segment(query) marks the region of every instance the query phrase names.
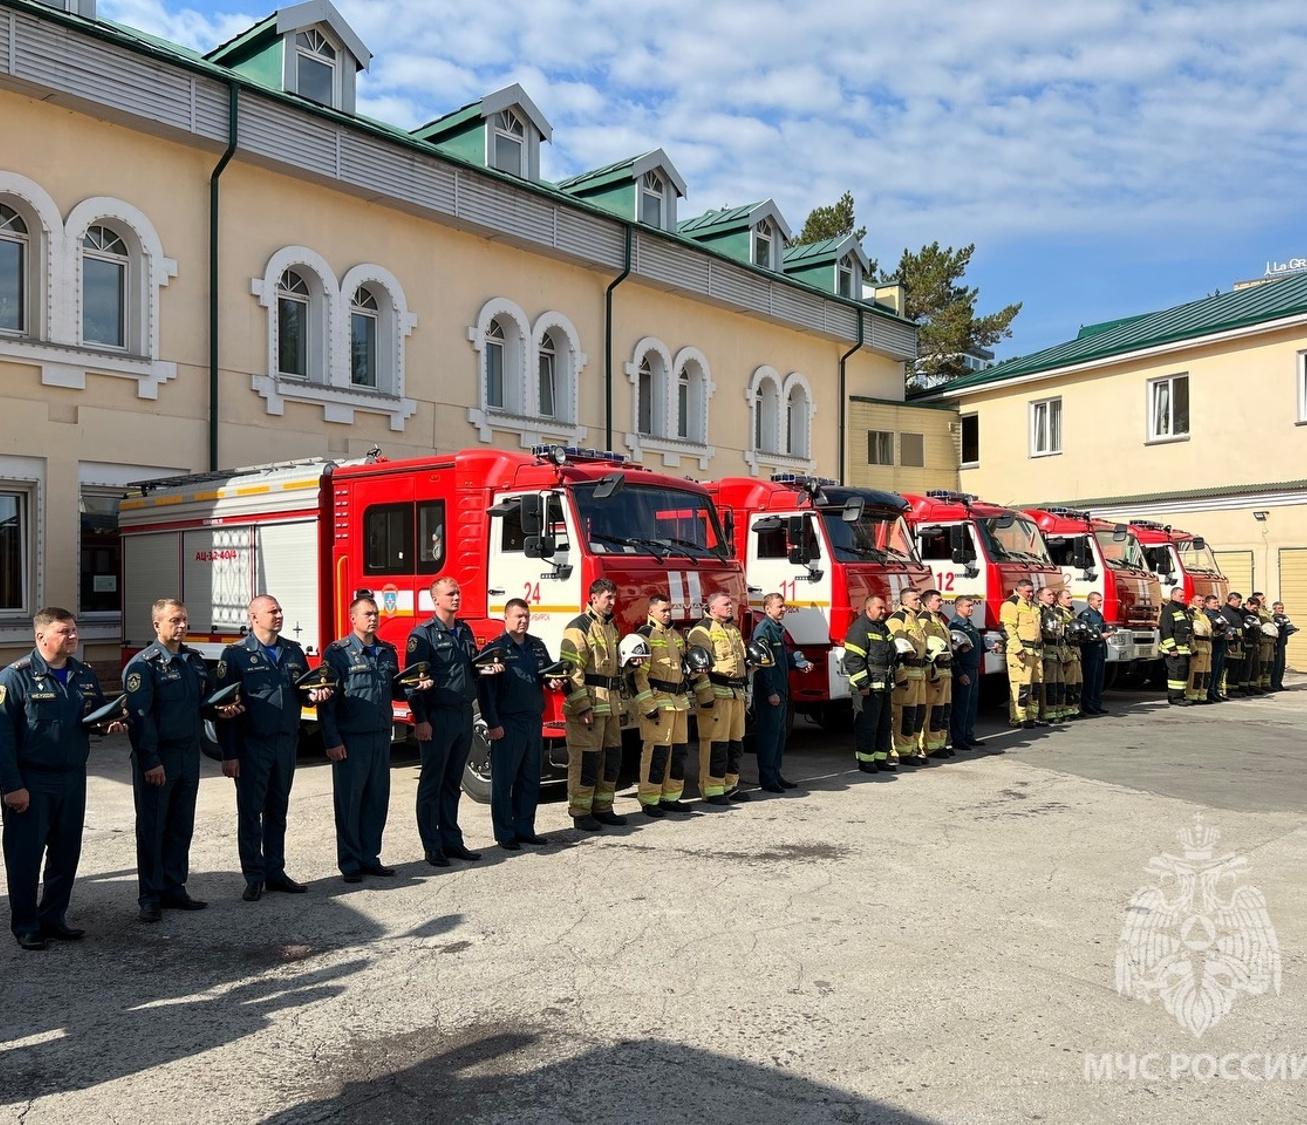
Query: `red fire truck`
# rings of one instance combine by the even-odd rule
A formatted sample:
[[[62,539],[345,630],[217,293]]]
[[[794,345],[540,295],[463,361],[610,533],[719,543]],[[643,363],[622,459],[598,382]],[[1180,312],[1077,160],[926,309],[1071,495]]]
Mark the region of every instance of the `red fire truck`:
[[[1103,596],[1102,614],[1113,631],[1107,638],[1105,682],[1110,685],[1123,665],[1151,663],[1158,658],[1158,623],[1162,598],[1160,584],[1147,567],[1141,545],[1126,525],[1093,518],[1088,512],[1059,506],[1025,510],[1041,530],[1051,559],[1061,567],[1066,585],[1071,589],[1077,610],[1085,608],[1088,593],[1098,590]]]
[[[970,618],[985,640],[982,675],[1006,674],[1005,659],[997,648],[1002,636],[999,615],[1001,604],[1021,578],[1030,578],[1037,590],[1048,585],[1060,590],[1064,584],[1063,572],[1050,558],[1036,522],[1017,510],[977,499],[974,495],[934,489],[924,495],[904,494],[912,509],[906,514],[922,561],[933,570],[933,585],[950,601],[963,593],[976,599]]]
[[[705,485],[721,514],[734,531],[736,553],[744,562],[754,616],[761,615],[763,595],[779,591],[787,601],[786,629],[815,670],[791,676],[792,711],[810,716],[827,727],[847,726],[851,713],[850,694],[843,666],[843,639],[868,595],[881,594],[891,606],[904,586],[925,590],[931,584],[931,572],[919,562],[903,517],[908,503],[896,493],[838,486],[833,480],[779,473],[766,481],[753,478],[725,478]]]
[[[565,624],[585,606],[590,582],[605,576],[618,584],[618,630],[629,633],[645,621],[649,594],[666,590],[682,627],[702,618],[706,596],[724,589],[747,614],[745,579],[705,489],[696,482],[655,473],[607,452],[543,446],[529,453],[479,449],[397,462],[377,456],[344,464],[318,459],[146,482],[122,501],[125,659],[152,640],[149,606],[160,595],[177,595],[187,603],[193,632],[186,641],[211,661],[247,628],[246,603],[257,592],[273,593],[285,610],[285,628],[316,664],[326,643],[348,633],[347,608],[357,591],[372,591],[381,611],[380,635],[403,651],[409,630],[434,612],[428,586],[437,575],[456,578],[464,593],[460,612],[482,644],[501,634],[505,601],[522,597],[532,606],[532,629],[556,657]],[[561,697],[552,692],[545,722],[547,780],[565,777]],[[488,745],[479,732],[465,784],[472,797],[489,797]],[[395,738],[407,738],[410,719],[406,707],[397,704]]]
[[[1148,568],[1158,579],[1162,587],[1163,600],[1168,599],[1170,588],[1183,584],[1187,604],[1196,596],[1216,595],[1223,606],[1230,586],[1205,539],[1152,520],[1136,519],[1130,522],[1128,530],[1139,539]]]

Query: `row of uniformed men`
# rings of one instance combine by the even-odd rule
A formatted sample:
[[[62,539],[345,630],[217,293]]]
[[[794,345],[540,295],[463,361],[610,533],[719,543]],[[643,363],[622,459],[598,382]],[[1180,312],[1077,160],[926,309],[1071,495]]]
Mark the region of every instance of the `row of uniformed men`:
[[[751,663],[758,664],[760,781],[771,792],[795,787],[780,775],[788,667],[811,667],[785,649],[780,595],[767,599],[766,620],[747,649],[734,619],[734,601],[723,593],[709,597],[706,617],[684,639],[671,625],[671,603],[665,595],[651,598],[648,624],[620,642],[612,618],[617,588],[604,578],[591,585],[588,608],[566,630],[558,665],[529,630],[529,606],[516,598],[505,605],[505,633],[479,652],[471,630],[457,615],[461,597],[457,581],[439,578],[431,588],[436,613],[408,637],[404,674],[395,647],[377,636],[378,606],[370,596],[358,596],[349,609],[351,633],[327,646],[322,659],[330,675],[313,677],[301,646],[281,634],[283,614],[275,598],[262,594],[250,603],[250,633],[225,650],[214,674],[184,641],[189,623],[185,605],[166,597],[151,606],[155,641],[133,657],[124,671],[124,712],[107,703],[93,670],[74,658],[79,642],[75,617],[63,608],[42,609],[34,618],[35,648],[29,656],[0,671],[0,792],[3,796],[3,841],[13,932],[24,949],[83,937],[65,918],[80,856],[91,720],[108,733],[128,732],[132,749],[140,919],[157,923],[163,909],[198,910],[207,905],[186,892],[198,782],[203,716],[216,718],[225,774],[236,782],[239,852],[247,902],[268,892],[303,893],[307,888],[285,873],[284,837],[304,699],[316,706],[332,771],[338,866],[346,882],[395,873],[379,859],[389,802],[389,760],[394,700],[408,701],[422,757],[415,809],[425,860],[435,867],[481,858],[465,847],[457,815],[478,702],[491,744],[493,828],[496,841],[509,851],[548,842],[533,830],[542,764],[541,727],[546,686],[565,687],[569,811],[584,831],[626,822],[611,811],[620,761],[622,705],[638,713],[643,744],[638,797],[650,818],[691,811],[682,798],[690,695],[698,712],[701,794],[711,806],[749,799],[739,787],[746,677]]]

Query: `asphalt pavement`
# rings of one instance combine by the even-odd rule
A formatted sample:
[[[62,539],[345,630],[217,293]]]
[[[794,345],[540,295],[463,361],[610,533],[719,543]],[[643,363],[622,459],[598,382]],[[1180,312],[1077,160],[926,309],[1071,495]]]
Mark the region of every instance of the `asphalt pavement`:
[[[998,713],[982,717],[985,751],[894,776],[857,773],[846,738],[798,724],[785,769],[804,789],[680,821],[643,819],[630,795],[618,799],[631,824],[593,837],[574,832],[559,800],[542,805],[538,826],[551,845],[513,854],[492,845],[487,808],[464,800],[464,832],[484,860],[439,871],[424,865],[413,821],[417,763],[397,759],[384,857],[400,874],[349,887],[335,874],[330,768],[306,756],[297,775],[288,839],[289,873],[312,884],[308,895],[241,902],[233,786],[206,760],[188,889],[211,907],[145,927],[135,920],[133,808],[123,739],[95,744],[83,860],[69,921],[90,931],[85,941],[31,954],[0,942],[0,1119],[25,1122],[530,1123],[1195,1122],[1307,1121],[1307,829],[1307,680],[1291,677],[1293,690],[1268,698],[1173,710],[1151,693],[1107,693],[1112,715],[1042,732],[1009,731]],[[1156,884],[1173,908],[1170,960],[1147,1002],[1119,994],[1116,968],[1124,930],[1137,957],[1139,922],[1163,917],[1135,893]],[[1227,856],[1219,885],[1202,881],[1212,856]],[[1258,889],[1222,910],[1236,883]]]

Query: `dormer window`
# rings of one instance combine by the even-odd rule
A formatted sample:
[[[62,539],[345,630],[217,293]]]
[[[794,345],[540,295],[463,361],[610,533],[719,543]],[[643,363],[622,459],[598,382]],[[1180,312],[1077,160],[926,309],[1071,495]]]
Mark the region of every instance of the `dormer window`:
[[[296,66],[296,91],[302,96],[328,107],[338,107],[337,86],[338,50],[319,30],[310,29],[295,34]]]
[[[856,263],[853,256],[849,255],[840,260],[837,266],[837,290],[840,297],[853,298],[856,281]]]
[[[666,186],[662,177],[655,170],[644,174],[641,184],[640,201],[640,220],[647,225],[661,229],[665,228],[664,213],[666,197]]]
[[[774,269],[774,259],[775,233],[770,222],[762,221],[754,228],[753,237],[753,263],[760,268],[769,269]]]
[[[504,110],[495,114],[492,121],[492,153],[491,164],[495,169],[519,177],[525,177],[524,164],[526,152],[526,133],[524,120],[512,110]]]

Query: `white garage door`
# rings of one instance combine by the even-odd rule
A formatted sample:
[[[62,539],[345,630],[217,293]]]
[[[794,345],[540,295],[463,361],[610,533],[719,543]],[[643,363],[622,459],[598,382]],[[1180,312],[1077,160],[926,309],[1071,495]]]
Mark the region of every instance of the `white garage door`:
[[[1301,630],[1290,639],[1287,651],[1287,666],[1297,671],[1307,670],[1307,548],[1282,548],[1279,553],[1279,599],[1285,603],[1285,612]]]

